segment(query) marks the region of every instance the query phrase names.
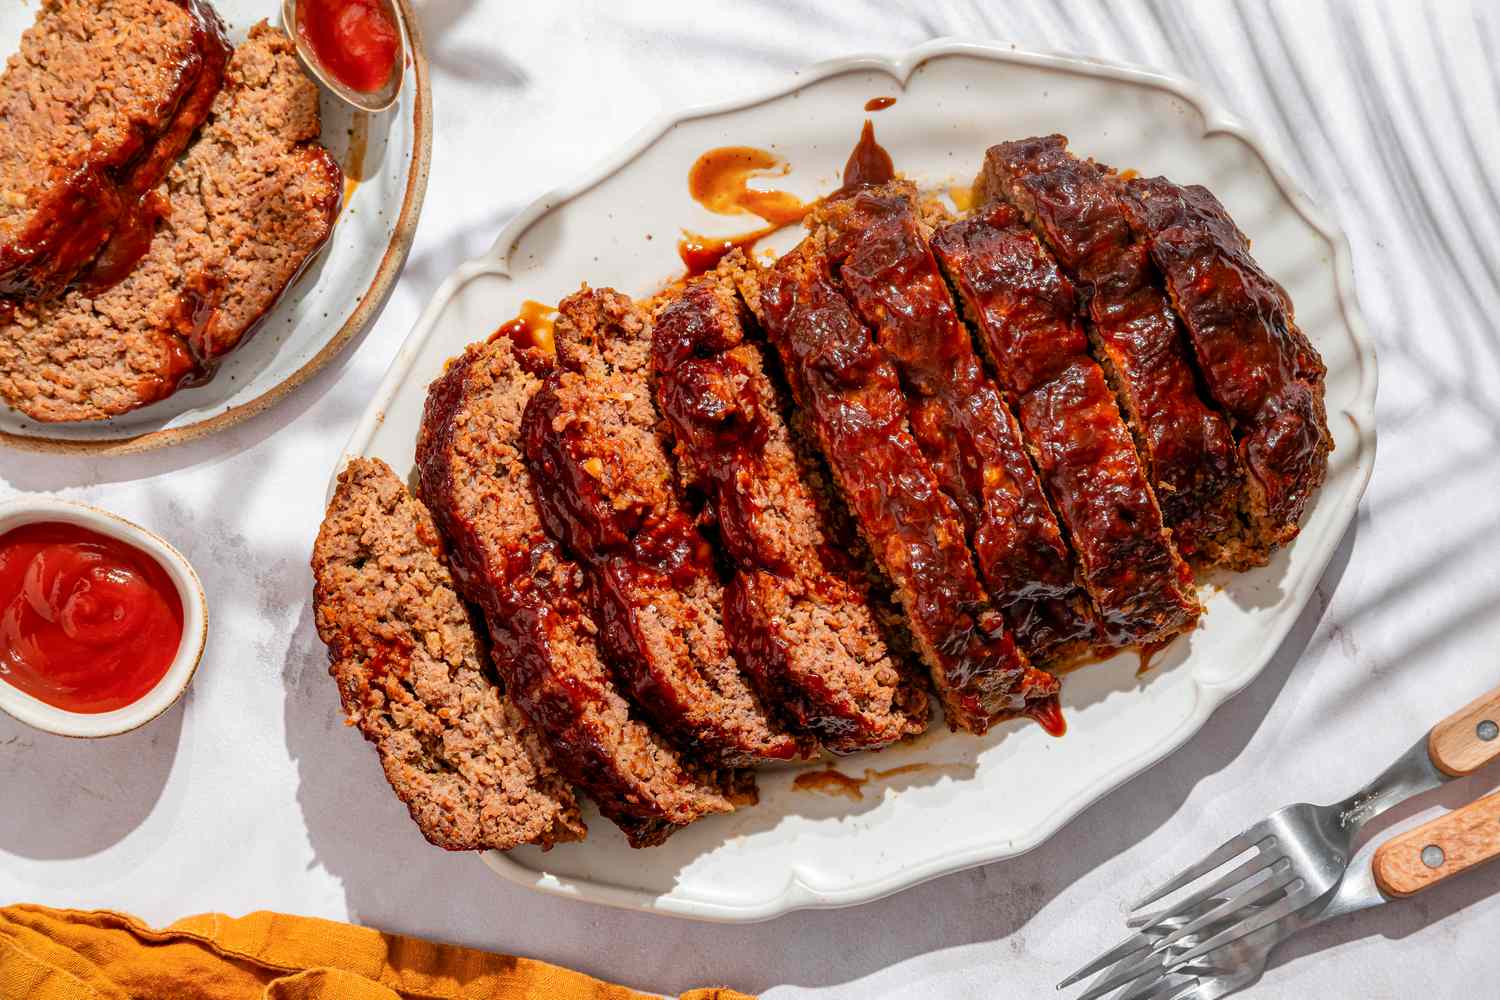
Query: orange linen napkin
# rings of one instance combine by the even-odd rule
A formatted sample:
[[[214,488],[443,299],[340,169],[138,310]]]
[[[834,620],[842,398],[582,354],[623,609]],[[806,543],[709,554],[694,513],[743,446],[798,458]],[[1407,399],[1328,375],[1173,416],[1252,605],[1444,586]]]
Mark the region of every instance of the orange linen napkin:
[[[71,911],[21,904],[0,909],[0,998],[38,1000],[397,1000],[402,997],[459,1000],[636,1000],[646,995],[538,961],[440,944],[319,919],[259,911],[238,919],[212,913],[186,918],[163,930],[153,930],[131,916],[109,911]],[[689,990],[682,1000],[751,1000],[727,988]]]

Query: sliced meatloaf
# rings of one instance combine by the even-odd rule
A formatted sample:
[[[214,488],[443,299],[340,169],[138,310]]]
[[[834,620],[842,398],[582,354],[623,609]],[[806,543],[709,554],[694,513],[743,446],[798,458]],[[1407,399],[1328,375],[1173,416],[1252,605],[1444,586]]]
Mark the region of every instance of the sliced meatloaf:
[[[526,405],[522,429],[528,467],[544,527],[586,568],[600,643],[621,682],[640,711],[687,752],[734,765],[797,756],[798,741],[770,717],[732,657],[722,624],[723,593],[710,546],[679,496],[673,467],[661,436],[650,383],[650,335],[645,316],[629,298],[613,290],[586,288],[560,302],[553,335],[560,363]]]
[[[1122,202],[1101,166],[1070,155],[1065,136],[1054,135],[999,144],[989,149],[975,187],[979,200],[1006,200],[1019,210],[1063,267],[1083,296],[1097,360],[1102,364],[1131,427],[1167,523],[1182,554],[1199,566],[1242,561],[1243,532],[1237,514],[1244,482],[1224,417],[1199,397],[1183,331],[1156,280],[1145,242],[1134,237]]]
[[[121,282],[100,293],[77,287],[54,301],[20,304],[0,327],[0,395],[12,406],[40,421],[100,420],[154,402],[210,374],[217,360],[243,340],[327,239],[339,208],[342,180],[338,165],[316,140],[320,131],[317,88],[303,71],[285,34],[262,23],[233,55],[210,119],[189,151],[152,195],[165,209],[149,251]]]
[[[889,575],[907,615],[916,647],[927,665],[951,726],[982,734],[997,720],[1052,705],[1058,686],[1056,679],[1032,667],[1015,644],[1001,613],[987,597],[975,571],[959,509],[943,490],[912,435],[896,371],[836,286],[824,248],[811,236],[764,273],[743,272],[747,301],[759,309],[759,321],[781,358],[794,398],[807,414],[811,430],[878,564]]]
[[[18,298],[48,298],[60,293],[124,219],[130,219],[139,200],[155,187],[207,114],[219,89],[229,48],[216,14],[201,0],[46,0],[0,79],[0,295]]]
[[[558,774],[544,745],[518,708],[489,677],[484,645],[453,585],[431,517],[382,461],[358,458],[343,472],[313,550],[316,619],[347,716],[376,748],[389,782],[429,841],[448,850],[507,849],[530,842],[546,847],[583,838],[586,830],[570,787]]]
[[[1075,577],[1075,566],[1008,405],[984,370],[927,243],[927,229],[920,220],[914,184],[897,181],[824,203],[813,214],[812,225],[825,227],[828,250],[839,283],[895,366],[908,402],[912,433],[946,493],[955,500],[965,520],[980,574],[992,599],[1003,610],[1018,643],[1035,664],[1071,657],[1086,649],[1095,631],[1088,600]]]
[[[657,306],[652,326],[652,358],[656,401],[673,434],[679,473],[686,486],[707,496],[708,510],[735,571],[725,593],[724,630],[735,657],[766,705],[771,706],[795,731],[812,736],[835,754],[877,748],[925,729],[929,713],[928,698],[903,652],[888,641],[875,607],[878,599],[842,543],[840,530],[819,505],[821,474],[794,446],[779,396],[766,372],[760,348],[746,339],[744,323],[751,322],[732,284],[733,262],[667,295]]]
[[[1266,552],[1296,536],[1304,509],[1326,476],[1327,459],[1333,445],[1327,426],[1324,398],[1325,365],[1296,323],[1292,306],[1284,290],[1262,270],[1250,253],[1250,243],[1215,196],[1202,186],[1180,187],[1163,178],[1132,180],[1125,186],[1137,231],[1145,238],[1188,331],[1208,390],[1231,417],[1240,453],[1251,478],[1248,511],[1252,528],[1251,544],[1264,560]]]
[[[583,571],[544,532],[524,459],[520,428],[526,404],[553,366],[553,356],[537,348],[517,350],[507,337],[470,346],[430,388],[416,451],[422,496],[450,545],[450,560],[460,592],[483,610],[493,642],[495,664],[508,692],[548,744],[559,772],[597,801],[602,813],[620,826],[635,847],[659,843],[678,827],[753,799],[753,778],[743,772],[701,770],[637,717],[613,684],[588,607]]]
[[[959,294],[959,300],[1002,385],[1015,401],[1021,425],[1080,564],[1082,577],[1097,610],[1107,645],[1154,645],[1192,627],[1201,610],[1195,596],[1191,571],[1175,552],[1147,476],[1102,370],[1089,355],[1087,337],[1077,316],[1075,291],[1011,205],[994,201],[960,221],[939,229],[931,243]]]

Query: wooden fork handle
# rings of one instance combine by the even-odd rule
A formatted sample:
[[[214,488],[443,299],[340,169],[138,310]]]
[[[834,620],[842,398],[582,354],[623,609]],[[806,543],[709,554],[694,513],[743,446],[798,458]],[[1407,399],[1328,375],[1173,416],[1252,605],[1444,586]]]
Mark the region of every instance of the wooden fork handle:
[[[1428,747],[1432,761],[1441,771],[1454,777],[1466,776],[1500,756],[1500,687],[1497,687],[1439,723],[1430,731]]]
[[[1409,896],[1490,860],[1500,855],[1500,790],[1390,840],[1378,847],[1372,862],[1376,882],[1385,894],[1400,897]]]

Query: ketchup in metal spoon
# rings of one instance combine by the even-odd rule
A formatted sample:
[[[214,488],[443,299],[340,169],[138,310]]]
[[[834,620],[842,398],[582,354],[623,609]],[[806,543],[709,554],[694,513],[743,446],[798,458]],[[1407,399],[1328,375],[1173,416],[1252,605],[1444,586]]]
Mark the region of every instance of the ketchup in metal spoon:
[[[322,66],[341,83],[357,92],[372,93],[383,87],[393,72],[398,45],[398,30],[380,0],[297,0],[297,29],[301,37],[312,49]]]
[[[0,534],[0,679],[52,706],[78,713],[99,713],[125,707],[149,692],[168,670],[176,656],[184,628],[183,606],[178,591],[165,570],[149,555],[124,542],[74,524],[41,521]]]

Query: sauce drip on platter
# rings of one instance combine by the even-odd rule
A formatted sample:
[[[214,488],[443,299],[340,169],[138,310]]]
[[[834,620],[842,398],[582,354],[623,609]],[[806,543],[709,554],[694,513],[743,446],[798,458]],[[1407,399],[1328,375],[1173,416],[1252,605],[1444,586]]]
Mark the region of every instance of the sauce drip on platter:
[[[863,109],[867,112],[878,112],[889,108],[897,103],[897,98],[890,96],[879,96],[870,99],[865,104]]]
[[[501,325],[490,338],[507,337],[519,347],[534,347],[555,355],[554,326],[557,311],[555,307],[529,299],[523,301],[517,316]]]
[[[786,191],[750,189],[748,182],[751,177],[769,172],[784,176],[790,169],[784,160],[769,151],[743,146],[713,148],[696,159],[689,173],[689,190],[694,200],[716,214],[750,214],[760,216],[768,225],[747,232],[726,236],[709,236],[685,230],[676,248],[690,278],[711,270],[735,248],[750,253],[759,240],[802,219],[816,203],[805,203]],[[844,196],[862,187],[881,184],[894,178],[895,173],[890,154],[875,141],[872,121],[866,120],[859,140],[843,170],[844,184],[829,197]]]
[[[181,599],[169,575],[152,557],[125,542],[68,522],[43,522],[24,525],[0,536],[0,680],[54,707],[78,713],[102,713],[129,706],[150,691],[170,668],[181,642],[184,618]]]
[[[843,184],[829,197],[835,198],[851,194],[864,187],[877,186],[895,179],[896,174],[891,156],[876,140],[872,121],[866,118],[859,140],[847,161],[843,173]]]
[[[754,214],[766,222],[765,226],[744,233],[727,236],[708,236],[684,230],[678,245],[678,253],[690,277],[712,270],[731,250],[740,249],[750,252],[760,239],[802,219],[812,206],[788,192],[777,190],[762,190],[749,187],[750,178],[763,175],[783,176],[789,172],[789,165],[774,153],[749,146],[727,146],[712,149],[699,156],[689,171],[688,183],[690,195],[707,210],[722,215]]]
[[[810,207],[788,191],[751,189],[748,183],[752,177],[764,175],[783,176],[789,172],[790,166],[777,155],[766,150],[745,146],[729,146],[712,149],[699,156],[689,171],[689,191],[694,200],[711,212],[724,215],[753,214],[770,224],[784,225],[799,221]]]

